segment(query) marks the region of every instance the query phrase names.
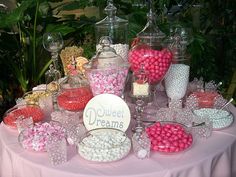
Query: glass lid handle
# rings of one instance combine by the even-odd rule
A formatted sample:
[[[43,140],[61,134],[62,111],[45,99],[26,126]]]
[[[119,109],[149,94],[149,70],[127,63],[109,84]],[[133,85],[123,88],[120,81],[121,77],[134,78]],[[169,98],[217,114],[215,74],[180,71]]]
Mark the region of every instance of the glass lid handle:
[[[107,3],[108,4],[104,10],[106,14],[110,17],[114,17],[116,13],[117,9],[113,4],[113,0],[108,0]]]

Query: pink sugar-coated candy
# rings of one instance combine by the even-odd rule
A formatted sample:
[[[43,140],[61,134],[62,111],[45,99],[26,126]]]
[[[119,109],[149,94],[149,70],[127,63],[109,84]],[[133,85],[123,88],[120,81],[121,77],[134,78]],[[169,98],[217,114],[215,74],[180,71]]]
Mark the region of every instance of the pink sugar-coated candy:
[[[92,91],[94,96],[100,94],[107,93],[114,94],[118,96],[121,96],[123,91],[126,78],[128,71],[128,69],[126,68],[119,68],[115,69],[111,69],[97,70],[86,73],[88,74],[88,79],[90,83],[90,87]]]
[[[23,148],[36,151],[46,151],[46,144],[48,140],[48,138],[52,135],[57,138],[60,139],[65,137],[65,130],[59,125],[53,123],[51,124],[46,122],[44,123],[36,123],[34,127],[33,128],[29,128],[23,131],[22,134],[23,138],[21,142]]]
[[[146,128],[146,132],[150,139],[151,143],[151,149],[155,151],[170,153],[183,151],[191,146],[193,140],[192,135],[185,131],[185,130],[180,124],[174,123],[169,123],[161,125],[159,121],[158,123]]]
[[[131,70],[135,72],[134,73],[138,71],[143,66],[145,70],[149,71],[148,76],[149,79],[152,85],[153,84],[158,83],[164,76],[168,69],[171,63],[172,58],[172,54],[169,50],[165,49],[159,51],[148,48],[136,48],[138,49],[131,50],[129,53],[129,62],[131,65]]]

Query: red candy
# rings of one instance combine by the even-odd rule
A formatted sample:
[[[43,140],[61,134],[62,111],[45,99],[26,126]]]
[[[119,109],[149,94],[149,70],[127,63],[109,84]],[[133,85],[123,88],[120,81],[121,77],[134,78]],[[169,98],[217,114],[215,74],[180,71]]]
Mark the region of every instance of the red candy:
[[[151,141],[151,149],[155,151],[164,152],[168,153],[179,152],[189,148],[193,141],[192,135],[190,133],[186,132],[182,125],[175,123],[166,123],[162,125],[158,121],[157,123],[147,128],[146,127],[146,132],[149,137]]]
[[[199,91],[195,91],[197,92],[193,92],[193,95],[197,97],[198,101],[198,106],[202,108],[212,108],[214,106],[215,98],[220,95],[217,92],[213,91],[207,91],[203,92]]]
[[[142,68],[148,71],[148,77],[150,81],[151,84],[159,83],[166,73],[167,72],[172,60],[172,54],[169,50],[165,49],[162,49],[161,51],[150,49],[152,48],[137,48],[135,49],[130,51],[129,54],[129,62],[131,65],[131,69],[134,73],[135,72],[141,69],[141,66],[145,68]]]
[[[16,128],[16,119],[21,116],[26,118],[31,117],[32,117],[33,121],[36,122],[42,121],[43,117],[44,117],[43,112],[40,107],[36,106],[35,106],[25,105],[27,106],[22,106],[15,109],[14,109],[7,114],[6,115],[4,118],[4,123],[8,126],[13,127],[11,128]]]
[[[90,89],[91,88],[85,87],[79,87],[81,88],[77,88],[67,89],[61,92],[57,98],[58,104],[60,107],[66,110],[72,111],[76,111],[84,109],[89,100],[93,97],[92,93]]]

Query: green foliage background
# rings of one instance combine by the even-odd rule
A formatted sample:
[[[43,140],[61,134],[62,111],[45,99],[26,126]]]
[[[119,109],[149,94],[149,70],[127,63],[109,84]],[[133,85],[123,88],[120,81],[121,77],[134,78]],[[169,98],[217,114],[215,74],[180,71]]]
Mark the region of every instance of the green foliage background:
[[[93,1],[83,0],[75,0],[68,2],[64,2],[61,0],[17,0],[16,8],[9,9],[0,8],[0,93],[1,96],[0,101],[0,114],[10,107],[15,104],[15,99],[22,96],[24,92],[31,90],[35,86],[44,82],[44,74],[51,62],[49,54],[42,46],[42,36],[45,32],[56,31],[61,32],[65,41],[65,46],[77,45],[83,47],[85,51],[85,56],[89,58],[95,53],[95,47],[94,24],[105,16],[103,10],[106,5],[106,0],[100,0]],[[158,15],[157,22],[162,31],[168,35],[170,27],[181,26],[191,28],[192,30],[193,41],[188,47],[188,52],[191,56],[191,79],[196,78],[203,77],[205,81],[214,80],[217,82],[222,81],[223,85],[221,91],[226,94],[227,88],[229,87],[233,73],[236,69],[236,22],[235,18],[236,4],[233,0],[219,1],[211,0],[196,0],[188,1],[179,8],[177,12],[170,15],[170,9],[184,1],[156,0],[153,3]],[[118,16],[129,20],[129,41],[131,41],[144,26],[146,22],[147,5],[144,3],[136,7],[138,0],[114,0],[114,4],[118,9]],[[71,10],[82,9],[89,6],[95,6],[99,8],[99,14],[100,18],[96,18],[92,13],[91,17],[81,16],[77,19],[72,15],[59,15],[62,10]]]

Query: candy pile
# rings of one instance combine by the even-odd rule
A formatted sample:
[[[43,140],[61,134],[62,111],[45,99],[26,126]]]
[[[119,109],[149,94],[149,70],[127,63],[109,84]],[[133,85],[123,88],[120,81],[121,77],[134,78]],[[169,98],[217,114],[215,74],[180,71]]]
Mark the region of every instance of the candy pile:
[[[88,73],[88,79],[90,83],[90,86],[92,90],[94,96],[100,94],[107,93],[114,94],[118,96],[121,96],[123,91],[126,78],[128,72],[128,68],[124,67],[125,68],[119,68],[103,69],[92,70],[89,72]]]
[[[128,59],[128,54],[129,46],[126,44],[111,44],[110,47],[115,49],[116,53],[116,54],[120,55],[126,62]],[[99,44],[96,46],[96,49],[97,51],[101,48],[103,47]]]
[[[166,49],[160,50],[162,51],[155,50],[148,48],[136,48],[138,49],[131,50],[129,53],[129,61],[131,65],[131,70],[135,72],[139,70],[143,66],[145,70],[149,71],[148,75],[148,79],[149,79],[151,84],[153,84],[157,83],[163,78],[167,71],[171,63],[172,57],[172,56],[171,52]]]
[[[84,158],[88,160],[100,162],[108,162],[115,161],[121,159],[126,156],[129,152],[131,147],[131,142],[129,138],[122,132],[114,129],[96,129],[92,131],[78,144],[78,151],[80,155]]]
[[[81,88],[76,88],[66,89],[59,94],[57,98],[58,103],[59,107],[60,107],[66,110],[73,111],[78,111],[84,109],[89,100],[93,97],[92,93],[89,87],[79,87]]]
[[[25,149],[37,151],[46,151],[46,145],[49,138],[53,136],[53,138],[58,138],[58,140],[64,138],[65,138],[65,132],[64,128],[61,127],[59,123],[55,122],[46,122],[44,123],[36,123],[34,127],[26,129],[19,134],[19,141],[23,148]]]
[[[151,141],[151,149],[155,151],[163,152],[168,153],[180,152],[188,148],[192,145],[193,139],[192,135],[186,131],[182,125],[177,123],[162,123],[158,122],[153,125],[149,127],[146,128],[146,132],[148,135]]]
[[[194,110],[194,114],[195,114],[201,118],[208,118],[211,122],[212,120],[213,125],[213,129],[219,129],[224,128],[230,126],[233,122],[233,115],[228,112],[228,111],[216,109],[210,108],[200,108],[202,109]]]
[[[33,121],[36,122],[42,121],[44,117],[44,115],[41,108],[38,106],[27,105],[21,106],[23,105],[19,105],[15,107],[14,107],[6,112],[5,117],[3,119],[4,123],[8,126],[14,128],[16,128],[16,119],[19,117],[23,117],[27,118],[32,117]]]
[[[43,98],[47,97],[51,95],[50,93],[42,90],[43,91],[37,90],[38,91],[34,90],[36,91],[32,91],[25,93],[25,96],[24,94],[23,98],[27,104],[37,104],[37,106],[39,101],[42,97]]]

